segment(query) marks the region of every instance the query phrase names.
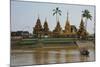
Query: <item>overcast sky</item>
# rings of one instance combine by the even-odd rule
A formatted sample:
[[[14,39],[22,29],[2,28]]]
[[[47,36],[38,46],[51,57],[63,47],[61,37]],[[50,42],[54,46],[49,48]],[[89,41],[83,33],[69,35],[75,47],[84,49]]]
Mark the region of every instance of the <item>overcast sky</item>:
[[[45,20],[46,17],[47,19],[47,23],[48,21],[49,28],[51,31],[55,28],[56,24],[56,16],[53,16],[53,11],[51,11],[57,7],[59,7],[59,8],[62,12],[61,14],[63,15],[59,16],[59,19],[61,27],[64,29],[65,24],[67,17],[67,11],[69,14],[69,20],[71,25],[75,25],[78,29],[79,27],[79,23],[80,25],[82,11],[85,11],[83,10],[88,9],[90,12],[92,16],[92,21],[88,20],[88,22],[87,26],[88,32],[92,34],[94,31],[93,32],[94,28],[94,21],[95,23],[94,18],[95,14],[94,10],[95,12],[95,6],[91,5],[93,6],[86,5],[88,6],[80,5],[62,4],[46,3],[30,2],[15,1],[11,1],[11,31],[18,31],[22,30],[26,31],[26,30],[30,32],[31,34],[33,30],[33,28],[35,25],[38,17],[38,15],[41,21],[42,26]]]

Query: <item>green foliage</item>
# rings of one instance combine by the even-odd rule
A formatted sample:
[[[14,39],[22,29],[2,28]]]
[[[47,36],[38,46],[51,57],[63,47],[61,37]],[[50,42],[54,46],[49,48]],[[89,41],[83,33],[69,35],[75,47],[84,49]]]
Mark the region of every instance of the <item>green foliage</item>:
[[[53,13],[54,11],[53,16],[56,14],[62,15],[61,14],[61,12],[63,11],[59,10],[59,7],[55,7],[57,8],[53,9]]]
[[[81,11],[84,13],[82,15],[84,18],[92,20],[92,17],[89,11],[90,10],[85,9],[87,10]]]

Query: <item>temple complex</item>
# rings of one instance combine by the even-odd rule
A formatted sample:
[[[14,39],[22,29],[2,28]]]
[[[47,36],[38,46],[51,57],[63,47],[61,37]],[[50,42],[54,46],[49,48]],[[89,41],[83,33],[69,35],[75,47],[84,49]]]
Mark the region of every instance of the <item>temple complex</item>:
[[[33,29],[33,33],[34,37],[46,37],[44,36],[51,37],[77,37],[78,35],[83,36],[87,34],[85,28],[84,27],[84,23],[82,18],[80,24],[79,29],[76,28],[75,25],[71,25],[69,19],[68,12],[67,14],[67,21],[66,19],[64,30],[62,29],[59,21],[57,21],[57,23],[53,31],[50,31],[49,28],[48,23],[46,18],[43,25],[43,26],[42,28],[41,22],[39,16],[36,22],[36,24],[34,28]]]

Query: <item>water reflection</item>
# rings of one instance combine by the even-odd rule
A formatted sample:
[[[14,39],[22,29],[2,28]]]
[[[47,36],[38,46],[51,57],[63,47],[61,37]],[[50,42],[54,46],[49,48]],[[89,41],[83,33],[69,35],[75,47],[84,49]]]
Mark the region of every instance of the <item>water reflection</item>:
[[[45,50],[39,50],[41,49],[37,50],[33,50],[35,51],[29,53],[29,52],[15,53],[11,53],[11,65],[25,65],[40,64],[45,64],[56,63],[71,62],[86,61],[94,61],[94,50],[92,49],[89,50],[90,54],[89,57],[80,55],[80,54],[79,50],[74,49],[72,50],[66,50],[62,49],[58,50],[47,50],[49,51]]]

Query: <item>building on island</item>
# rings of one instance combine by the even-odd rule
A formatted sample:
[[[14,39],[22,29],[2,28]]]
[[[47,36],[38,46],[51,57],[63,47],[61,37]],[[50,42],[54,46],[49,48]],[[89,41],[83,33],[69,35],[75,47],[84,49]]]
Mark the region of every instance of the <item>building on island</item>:
[[[29,38],[29,34],[30,35],[28,31],[14,31],[12,32],[11,33],[11,39],[14,39],[12,40],[17,39]]]
[[[43,27],[42,27],[40,18],[38,16],[38,19],[37,19],[35,27],[33,27],[33,33],[34,37],[72,37],[85,36],[87,34],[85,28],[84,27],[84,23],[82,18],[80,24],[79,29],[77,29],[75,25],[71,25],[70,22],[69,17],[67,12],[67,21],[66,19],[64,30],[61,28],[60,21],[57,21],[57,23],[55,29],[52,31],[49,30],[49,28],[48,23],[46,18],[45,21],[43,25]]]

